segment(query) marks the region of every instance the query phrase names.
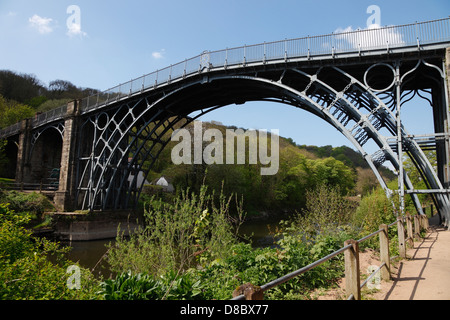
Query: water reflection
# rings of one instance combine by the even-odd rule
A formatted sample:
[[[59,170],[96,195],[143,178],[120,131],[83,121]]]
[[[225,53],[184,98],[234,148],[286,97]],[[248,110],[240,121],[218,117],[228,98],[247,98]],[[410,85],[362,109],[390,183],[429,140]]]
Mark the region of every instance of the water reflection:
[[[243,224],[239,230],[239,234],[245,237],[251,237],[252,246],[256,248],[273,246],[276,240],[274,235],[277,231],[280,224],[280,218],[271,218],[273,219],[256,220],[248,221]]]
[[[68,245],[71,249],[66,257],[71,261],[78,262],[83,267],[88,268],[97,277],[110,278],[116,276],[111,273],[109,265],[107,262],[106,256],[109,244],[114,244],[116,239],[106,239],[104,240],[82,241],[60,241],[61,245],[67,247]],[[273,246],[275,241],[274,234],[279,226],[280,218],[271,218],[273,219],[255,220],[247,221],[240,227],[239,234],[246,238],[250,237],[253,247],[266,247]]]
[[[71,247],[71,249],[67,255],[67,258],[72,261],[77,262],[83,267],[87,268],[93,272],[94,276],[103,276],[103,278],[110,278],[111,274],[110,269],[105,256],[107,252],[107,246],[115,242],[115,239],[103,239],[105,240],[82,241],[75,241],[69,242],[64,241],[60,242],[62,246],[67,247]]]

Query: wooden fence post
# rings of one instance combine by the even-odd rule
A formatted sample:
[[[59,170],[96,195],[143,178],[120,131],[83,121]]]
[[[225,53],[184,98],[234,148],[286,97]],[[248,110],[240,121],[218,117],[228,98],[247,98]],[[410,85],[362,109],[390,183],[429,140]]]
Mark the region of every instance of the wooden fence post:
[[[428,231],[429,226],[428,217],[426,215],[422,215],[420,216],[421,220],[421,224],[422,230]]]
[[[359,253],[359,246],[357,241],[353,240],[348,240],[344,242],[344,246],[352,244],[352,247],[344,251],[345,261],[345,274],[346,290],[347,296],[353,295],[354,300],[360,300],[361,298],[360,280]]]
[[[399,254],[401,258],[405,258],[406,257],[406,253],[405,234],[405,230],[403,222],[403,218],[399,217],[397,221],[398,231],[398,240],[399,250]]]
[[[418,215],[414,215],[414,236],[418,238],[419,238],[420,232],[420,223]]]
[[[407,236],[408,242],[413,248],[414,246],[413,233],[412,222],[410,214],[408,214],[406,215],[407,227]]]
[[[385,263],[385,265],[381,268],[380,273],[381,271],[381,278],[384,280],[390,280],[390,263],[389,246],[388,231],[388,227],[386,224],[382,224],[381,226],[380,224],[380,230],[382,229],[383,231],[379,233],[380,247],[380,257],[381,263]]]
[[[251,283],[247,283],[242,285],[235,290],[234,291],[232,295],[234,297],[241,295],[244,295],[246,301],[247,300],[263,300],[264,296],[264,294],[260,287],[252,285]]]

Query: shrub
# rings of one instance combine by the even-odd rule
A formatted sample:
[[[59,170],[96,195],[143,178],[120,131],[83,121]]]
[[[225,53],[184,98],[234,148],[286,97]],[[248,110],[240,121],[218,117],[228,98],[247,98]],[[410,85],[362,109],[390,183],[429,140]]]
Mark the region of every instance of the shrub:
[[[92,299],[98,297],[96,293],[99,289],[98,283],[88,270],[80,268],[82,285],[80,290],[70,290],[67,285],[67,280],[70,275],[66,273],[67,267],[75,263],[63,259],[65,251],[57,244],[44,239],[32,238],[30,232],[23,227],[31,218],[27,215],[17,215],[4,204],[0,204],[0,299],[81,299]],[[50,262],[49,256],[53,256],[57,263]]]
[[[201,295],[202,291],[199,285],[200,281],[194,282],[189,274],[179,275],[172,271],[162,276],[158,279],[145,274],[122,273],[114,279],[109,279],[103,282],[101,292],[106,300],[183,300],[202,299]]]
[[[172,203],[167,203],[152,198],[145,213],[145,226],[129,238],[118,237],[116,243],[109,249],[108,260],[114,271],[121,272],[128,270],[135,274],[142,273],[154,275],[160,275],[172,270],[185,270],[198,264],[203,265],[217,259],[222,259],[227,255],[230,245],[237,242],[236,237],[237,232],[233,230],[231,220],[233,219],[229,214],[229,205],[231,198],[226,199],[222,196],[218,207],[214,206],[213,194],[207,194],[207,188],[203,186],[199,195],[184,192]],[[237,218],[237,226],[241,220]]]
[[[24,193],[11,190],[13,191],[4,191],[0,192],[0,202],[9,204],[9,209],[12,210],[18,214],[22,214],[29,215],[33,218],[41,217],[44,212],[49,211],[53,211],[54,207],[50,200],[44,195],[35,192],[29,193]]]
[[[335,187],[322,184],[316,188],[307,192],[306,201],[306,208],[294,218],[292,225],[289,229],[292,232],[300,232],[308,239],[313,239],[318,235],[337,235],[347,228],[350,222],[355,209],[353,204],[342,195],[339,187]]]

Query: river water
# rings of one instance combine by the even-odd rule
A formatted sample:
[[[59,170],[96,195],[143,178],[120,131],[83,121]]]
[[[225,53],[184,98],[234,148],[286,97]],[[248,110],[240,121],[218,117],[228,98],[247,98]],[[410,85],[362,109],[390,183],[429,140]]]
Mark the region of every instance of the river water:
[[[108,245],[114,244],[115,239],[105,239],[103,240],[81,241],[71,241],[73,242],[63,241],[60,242],[62,246],[69,246],[71,249],[67,256],[69,260],[80,263],[78,264],[83,267],[90,269],[96,277],[101,275],[105,278],[110,278],[111,274],[109,270],[107,261],[104,258],[108,249]],[[270,219],[258,220],[251,220],[244,223],[239,230],[239,235],[248,238],[249,236],[253,247],[266,247],[274,244],[274,237],[273,235],[279,225],[280,217],[275,217]]]

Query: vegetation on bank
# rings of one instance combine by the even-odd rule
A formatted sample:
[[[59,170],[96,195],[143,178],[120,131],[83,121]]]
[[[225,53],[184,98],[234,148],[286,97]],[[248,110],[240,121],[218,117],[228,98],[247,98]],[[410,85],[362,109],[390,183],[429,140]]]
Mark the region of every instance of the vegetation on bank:
[[[342,195],[338,187],[321,185],[308,192],[306,208],[289,221],[285,221],[277,232],[273,245],[265,248],[253,248],[250,242],[238,238],[236,230],[240,220],[229,216],[228,205],[231,198],[223,198],[220,206],[215,208],[205,186],[199,197],[194,194],[186,194],[172,205],[163,205],[159,202],[149,204],[146,214],[146,225],[152,230],[158,230],[155,234],[144,228],[129,239],[119,238],[108,254],[108,260],[114,270],[119,273],[117,277],[103,282],[104,299],[230,299],[233,291],[242,284],[249,283],[260,286],[307,265],[342,247],[344,241],[351,238],[358,239],[378,229],[379,224],[395,221],[395,214],[392,204],[378,189],[366,197],[362,208]],[[310,299],[310,295],[316,288],[332,288],[344,274],[343,255],[339,256],[265,293],[265,299]],[[366,242],[363,246],[378,247],[378,242]],[[394,255],[397,249],[395,241],[391,241],[391,249]]]
[[[54,300],[93,299],[102,298],[97,294],[100,288],[98,283],[89,270],[80,267],[80,280],[82,284],[82,290],[71,290],[67,285],[68,274],[67,269],[69,265],[75,265],[75,263],[65,259],[64,255],[66,251],[53,242],[45,239],[32,237],[31,231],[23,227],[31,221],[28,215],[20,215],[11,210],[7,204],[0,204],[0,300]]]
[[[230,213],[230,205],[233,201],[238,209],[242,207],[241,199],[219,195],[220,200],[218,206],[214,200],[214,193],[204,186],[199,194],[186,191],[167,203],[153,197],[146,205],[145,224],[141,230],[129,238],[121,237],[109,248],[107,259],[117,276],[112,279],[96,279],[89,270],[81,268],[81,286],[79,290],[68,288],[67,281],[70,275],[67,271],[68,266],[77,264],[64,258],[65,249],[50,241],[32,237],[31,232],[25,228],[31,218],[26,214],[17,214],[5,204],[0,205],[0,299],[7,299],[187,299],[229,299],[234,289],[245,283],[261,285],[307,265],[342,247],[344,240],[351,238],[357,239],[377,229],[379,223],[391,222],[395,216],[392,204],[378,189],[362,199],[359,206],[341,194],[338,187],[320,185],[316,189],[308,191],[305,209],[293,218],[282,225],[272,246],[263,248],[253,248],[249,240],[240,238],[237,231],[245,215],[241,210],[239,215]],[[309,299],[309,293],[316,288],[331,288],[343,274],[343,259],[341,255],[310,271],[267,292],[265,299]],[[397,244],[391,243],[394,251]]]

